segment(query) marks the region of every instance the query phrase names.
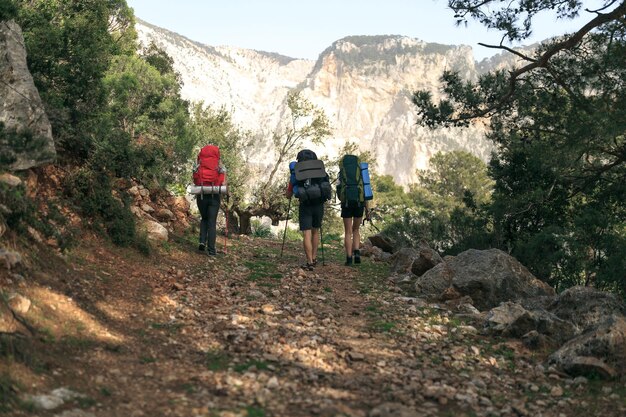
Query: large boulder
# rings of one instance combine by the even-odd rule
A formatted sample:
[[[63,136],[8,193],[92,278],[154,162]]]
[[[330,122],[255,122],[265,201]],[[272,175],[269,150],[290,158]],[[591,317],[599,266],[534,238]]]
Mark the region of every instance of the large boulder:
[[[443,284],[447,282],[457,290],[459,294],[470,296],[474,302],[475,307],[483,311],[490,309],[506,301],[516,301],[524,299],[545,296],[555,296],[555,290],[535,277],[520,263],[514,258],[499,249],[479,250],[470,249],[454,257],[446,257],[444,262],[437,265],[428,271],[417,280],[416,285],[417,292],[429,297],[437,297],[442,293],[437,293]]]
[[[583,334],[569,341],[549,357],[548,363],[556,366],[570,375],[597,375],[607,377],[626,376],[626,318],[619,315],[611,315]]]
[[[370,257],[374,261],[387,261],[393,256],[391,253],[385,252],[380,248],[373,245],[369,239],[366,239],[360,249],[361,251],[361,255],[366,257]]]
[[[39,95],[27,66],[25,45],[21,29],[14,21],[0,22],[0,121],[4,126],[5,130],[19,133],[27,131],[31,133],[30,143],[20,144],[19,149],[4,136],[0,136],[0,152],[7,160],[9,170],[23,170],[52,162],[56,155],[51,127]]]
[[[551,296],[555,294],[554,289],[531,274],[528,269],[511,256],[499,249],[481,250],[470,249],[456,256],[450,263],[456,274],[453,281],[453,285],[461,294],[471,296],[477,308],[490,308],[498,305],[502,302],[542,296]]]
[[[605,320],[605,318],[614,314],[618,315],[622,315],[626,314],[626,307],[622,300],[614,294],[609,293],[590,287],[577,286],[568,289],[559,294],[555,301],[547,309],[560,318],[571,322],[575,324],[581,332]]]
[[[401,274],[411,272],[412,265],[414,261],[419,255],[415,249],[411,248],[402,248],[397,252],[392,255],[390,259],[391,263],[391,272]]]
[[[442,262],[437,265],[419,277],[417,278],[415,286],[416,292],[418,294],[424,295],[428,297],[436,297],[440,298],[441,296],[447,289],[452,287],[455,271],[447,262]]]
[[[416,249],[418,255],[413,262],[411,269],[412,273],[419,277],[432,268],[443,261],[441,257],[436,251],[431,248],[425,240],[420,240]]]
[[[487,315],[485,321],[485,328],[491,332],[509,337],[521,338],[530,332],[535,331],[539,334],[547,337],[556,344],[561,344],[573,338],[576,334],[576,328],[572,323],[562,320],[556,316],[544,310],[536,310],[530,311],[525,309],[521,304],[514,302],[505,302],[494,308]]]
[[[159,223],[155,221],[149,220],[145,220],[142,224],[142,228],[144,229],[147,234],[147,238],[152,241],[159,242],[164,242],[168,241],[169,237],[168,230],[164,226]]]
[[[385,252],[389,253],[393,253],[393,243],[390,239],[380,234],[376,234],[378,235],[369,236],[368,239],[372,244],[373,246],[378,247],[381,249]]]

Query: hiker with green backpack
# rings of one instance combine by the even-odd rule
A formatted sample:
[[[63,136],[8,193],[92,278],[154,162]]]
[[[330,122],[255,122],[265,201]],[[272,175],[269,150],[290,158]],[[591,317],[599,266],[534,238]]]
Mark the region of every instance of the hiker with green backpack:
[[[341,203],[341,215],[344,225],[344,245],[346,256],[345,266],[349,266],[361,263],[360,250],[360,228],[364,213],[367,215],[368,210],[368,201],[374,199],[369,177],[368,164],[360,161],[358,157],[354,155],[345,155],[341,160],[339,164],[339,173],[337,185],[337,196]]]
[[[317,252],[321,234],[322,221],[324,212],[324,202],[330,200],[332,191],[328,176],[325,170],[323,161],[319,160],[313,151],[306,149],[299,152],[295,161],[290,162],[290,179],[286,194],[291,204],[291,197],[295,196],[299,201],[299,225],[303,235],[303,244],[307,262],[300,267],[311,272],[317,264]]]

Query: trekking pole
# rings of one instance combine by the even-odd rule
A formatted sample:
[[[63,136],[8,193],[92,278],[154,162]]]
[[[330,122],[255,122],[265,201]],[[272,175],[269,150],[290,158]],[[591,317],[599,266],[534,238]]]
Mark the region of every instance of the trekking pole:
[[[323,237],[323,220],[321,224],[320,222],[320,238],[321,244],[322,262],[322,266],[325,266],[324,248]]]
[[[286,219],[285,229],[284,231],[280,257],[281,257],[282,260],[284,248],[286,236],[287,229],[289,217],[290,210],[291,200],[292,197],[289,197],[288,208]]]
[[[225,216],[225,223],[226,231],[224,241],[224,253],[227,254],[227,246],[229,234],[229,211],[228,207],[229,203],[229,196],[228,189],[226,189],[226,195]]]

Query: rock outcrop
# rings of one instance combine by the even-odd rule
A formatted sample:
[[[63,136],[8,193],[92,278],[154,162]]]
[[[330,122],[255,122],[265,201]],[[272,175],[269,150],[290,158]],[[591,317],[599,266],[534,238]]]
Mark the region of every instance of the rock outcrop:
[[[497,334],[510,337],[523,338],[529,333],[534,331],[541,335],[545,336],[550,343],[559,345],[569,340],[575,336],[577,332],[576,326],[572,323],[561,319],[555,315],[544,310],[535,310],[529,311],[522,307],[519,303],[511,302],[506,302],[494,308],[489,312],[485,321],[485,325],[488,330]]]
[[[367,239],[371,244],[372,246],[380,248],[383,251],[389,253],[393,253],[394,248],[393,246],[393,242],[386,237],[380,234],[375,235],[371,236]]]
[[[0,22],[0,81],[0,124],[5,125],[0,132],[0,152],[3,164],[7,165],[10,170],[23,170],[52,162],[56,155],[51,127],[39,95],[27,66],[25,45],[21,29],[14,21]],[[19,141],[14,141],[5,133],[23,135],[26,143],[14,143]]]
[[[477,308],[484,311],[494,307],[505,301],[513,301],[543,296],[555,296],[555,290],[535,277],[520,263],[514,258],[499,249],[481,250],[470,249],[454,257],[446,257],[445,262],[440,263],[421,276],[416,283],[416,290],[418,294],[433,297],[440,297],[442,287],[452,286],[460,295],[471,297]]]
[[[190,210],[190,203],[185,197],[172,195],[165,192],[152,192],[143,185],[133,182],[127,190],[128,194],[134,199],[130,209],[138,220],[142,230],[147,233],[148,239],[157,242],[168,241],[170,232],[178,231],[179,232],[188,229],[193,220]]]
[[[559,294],[555,301],[548,308],[548,310],[563,320],[567,320],[573,323],[582,331],[599,324],[612,315],[626,315],[626,307],[623,302],[619,297],[613,294],[589,287],[577,286],[568,289]]]
[[[591,328],[583,334],[569,341],[549,357],[549,363],[557,366],[566,372],[572,375],[595,373],[600,376],[609,377],[620,375],[626,375],[626,317],[612,314],[599,324]]]

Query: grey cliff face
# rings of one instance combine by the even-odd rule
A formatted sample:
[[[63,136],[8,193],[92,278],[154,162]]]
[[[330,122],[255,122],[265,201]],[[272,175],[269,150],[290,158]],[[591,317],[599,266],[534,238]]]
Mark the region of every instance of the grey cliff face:
[[[4,131],[22,133],[28,130],[32,135],[32,141],[29,135],[28,143],[16,144],[12,143],[4,136],[0,138],[0,150],[5,157],[9,155],[12,161],[9,165],[10,170],[22,170],[52,162],[56,155],[51,127],[39,95],[27,66],[25,45],[21,29],[14,21],[0,22],[0,122],[4,124]]]
[[[431,91],[436,100],[440,94],[440,77],[445,69],[457,70],[465,79],[475,79],[480,73],[490,69],[489,61],[483,61],[478,69],[470,47],[433,44],[402,36],[354,36],[341,39],[322,52],[317,61],[294,59],[274,54],[230,47],[212,47],[196,43],[178,35],[139,21],[137,28],[140,41],[146,45],[153,41],[174,59],[176,70],[183,76],[183,98],[233,110],[233,120],[245,129],[259,133],[251,160],[261,165],[267,162],[272,134],[280,124],[286,107],[285,99],[289,89],[298,88],[314,104],[323,109],[330,120],[334,132],[318,151],[333,158],[347,142],[356,142],[362,151],[371,150],[376,155],[375,173],[390,174],[402,185],[417,181],[416,169],[427,169],[429,158],[439,151],[466,150],[487,161],[494,146],[485,137],[485,127],[427,129],[417,125],[416,109],[410,100],[414,91],[424,89]]]

